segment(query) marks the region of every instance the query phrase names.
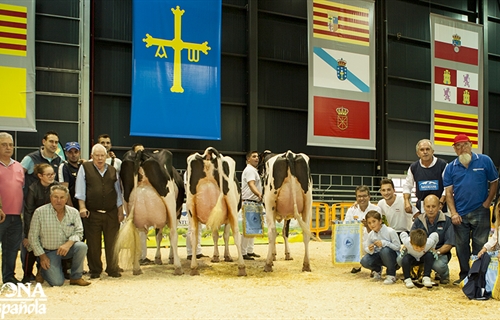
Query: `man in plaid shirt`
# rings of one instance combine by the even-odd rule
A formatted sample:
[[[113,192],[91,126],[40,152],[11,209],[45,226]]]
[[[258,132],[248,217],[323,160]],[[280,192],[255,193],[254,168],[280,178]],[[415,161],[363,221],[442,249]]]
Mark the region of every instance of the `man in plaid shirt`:
[[[72,262],[70,280],[70,285],[75,285],[86,286],[91,283],[82,278],[83,262],[87,252],[87,245],[81,241],[83,234],[83,228],[79,212],[74,208],[65,205],[69,195],[69,191],[65,186],[59,185],[53,185],[50,190],[50,203],[40,207],[35,210],[31,223],[29,235],[29,241],[33,249],[35,256],[39,256],[42,269],[43,278],[52,286],[62,286],[65,280],[61,265],[61,260],[73,258]]]

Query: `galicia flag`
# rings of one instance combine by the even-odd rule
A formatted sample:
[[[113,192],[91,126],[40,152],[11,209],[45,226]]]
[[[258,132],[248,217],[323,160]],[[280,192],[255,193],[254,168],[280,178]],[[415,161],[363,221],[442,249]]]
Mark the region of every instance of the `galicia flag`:
[[[479,43],[478,37],[479,37],[478,33],[473,31],[463,29],[444,25],[436,23],[435,26],[434,49],[435,58],[453,61],[477,66],[479,59],[478,43]]]
[[[366,139],[370,139],[370,106],[369,102],[314,96],[314,135],[321,136],[345,138]]]
[[[220,71],[220,60],[221,54],[220,45],[221,23],[221,0],[187,1],[159,0],[134,0],[133,4],[132,93],[130,135],[142,136],[221,140]]]

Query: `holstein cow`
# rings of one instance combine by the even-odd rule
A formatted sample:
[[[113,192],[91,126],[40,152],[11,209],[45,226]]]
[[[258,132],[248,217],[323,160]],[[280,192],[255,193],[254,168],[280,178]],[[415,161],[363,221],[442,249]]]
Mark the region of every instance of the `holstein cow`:
[[[140,238],[137,228],[146,233],[150,226],[161,230],[157,234],[157,250],[155,258],[156,262],[161,264],[160,243],[162,239],[162,229],[166,224],[170,229],[170,262],[174,264],[174,274],[179,275],[183,274],[177,250],[177,218],[180,214],[185,195],[183,180],[172,164],[172,155],[170,151],[163,149],[155,152],[143,151],[128,151],[123,158],[120,175],[123,185],[125,205],[128,214],[125,226],[120,230],[117,242],[117,252],[121,249],[130,249],[128,258],[133,261],[133,275],[142,274],[139,263],[140,251]]]
[[[312,181],[309,166],[309,157],[302,153],[295,154],[291,150],[284,153],[275,155],[268,153],[263,156],[264,174],[264,201],[266,213],[266,220],[268,229],[269,247],[264,272],[273,272],[272,266],[276,255],[276,221],[280,222],[284,219],[286,229],[289,225],[289,220],[293,218],[297,219],[302,229],[305,248],[305,252],[302,271],[311,271],[310,267],[308,245],[310,237],[309,222],[311,218],[312,210]],[[290,256],[287,237],[288,231],[284,230],[286,260],[291,259]]]
[[[229,253],[227,241],[229,234],[227,224],[231,226],[234,241],[238,251],[238,276],[246,276],[245,264],[241,252],[241,243],[238,225],[238,211],[241,205],[241,194],[239,184],[235,174],[235,162],[232,158],[222,155],[214,147],[208,147],[202,155],[198,153],[189,156],[187,160],[187,209],[191,224],[194,229],[191,235],[191,243],[193,248],[197,247],[198,222],[204,223],[212,231],[214,243],[214,254],[213,261],[219,261],[218,246],[218,229],[222,224],[226,224],[224,235],[226,242],[224,256],[226,261],[232,261]],[[191,275],[199,275],[197,259],[193,253],[191,264]]]

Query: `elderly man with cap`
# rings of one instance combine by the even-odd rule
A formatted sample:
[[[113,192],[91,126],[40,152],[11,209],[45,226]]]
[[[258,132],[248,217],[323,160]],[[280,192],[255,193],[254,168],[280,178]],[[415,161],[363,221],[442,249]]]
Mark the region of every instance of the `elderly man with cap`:
[[[460,267],[459,279],[453,283],[457,286],[468,274],[470,268],[469,261],[471,253],[476,256],[488,239],[490,228],[490,206],[496,194],[498,183],[498,173],[492,160],[487,155],[477,154],[471,151],[472,143],[468,136],[459,133],[454,139],[453,147],[458,157],[447,165],[443,175],[443,182],[446,192],[446,200],[455,230],[456,252]]]

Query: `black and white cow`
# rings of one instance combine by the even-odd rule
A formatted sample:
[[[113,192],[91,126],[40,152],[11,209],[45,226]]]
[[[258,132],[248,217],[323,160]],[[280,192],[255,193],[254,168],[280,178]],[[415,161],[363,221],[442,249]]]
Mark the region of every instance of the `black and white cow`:
[[[155,259],[157,263],[161,265],[160,243],[162,239],[161,231],[166,224],[170,229],[170,252],[169,261],[174,264],[174,275],[183,274],[177,250],[177,219],[180,213],[185,194],[184,184],[181,176],[172,164],[172,155],[170,151],[163,149],[155,152],[143,151],[128,151],[123,158],[120,174],[123,186],[124,203],[127,214],[127,219],[124,227],[120,230],[117,242],[117,250],[129,247],[130,251],[129,259],[133,260],[133,275],[142,274],[139,263],[140,253],[140,238],[138,232],[146,232],[151,225],[157,229],[157,250]]]
[[[225,241],[225,249],[224,256],[226,261],[233,261],[229,255],[228,240],[229,234],[227,224],[231,226],[234,241],[238,251],[238,276],[246,276],[245,264],[241,252],[241,239],[238,226],[238,212],[241,206],[241,193],[238,181],[235,174],[235,162],[232,158],[222,155],[214,147],[208,147],[203,154],[196,153],[188,157],[187,162],[186,188],[187,196],[187,210],[193,231],[191,235],[191,243],[193,248],[197,247],[198,222],[205,224],[212,231],[214,242],[214,256],[212,261],[219,261],[218,244],[218,229],[222,224],[226,224],[224,235]],[[193,254],[191,262],[191,275],[199,275],[197,257]]]
[[[309,223],[311,218],[312,210],[312,181],[309,166],[309,157],[302,153],[295,154],[291,150],[285,153],[279,154],[272,154],[268,152],[261,156],[263,172],[264,194],[264,201],[266,212],[266,220],[268,229],[269,247],[264,272],[273,272],[272,266],[276,255],[276,221],[280,221],[285,220],[284,224],[285,229],[289,227],[289,219],[296,218],[303,231],[303,239],[305,247],[305,252],[302,271],[310,271],[309,254],[308,245],[310,237]],[[285,248],[285,255],[287,260],[291,259],[288,244],[288,231],[284,230]]]

